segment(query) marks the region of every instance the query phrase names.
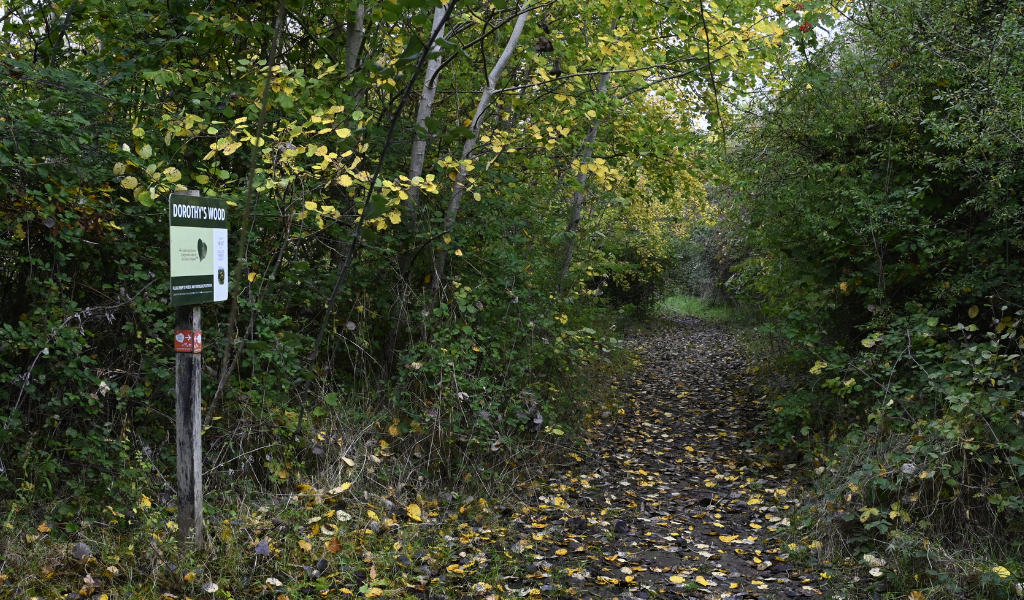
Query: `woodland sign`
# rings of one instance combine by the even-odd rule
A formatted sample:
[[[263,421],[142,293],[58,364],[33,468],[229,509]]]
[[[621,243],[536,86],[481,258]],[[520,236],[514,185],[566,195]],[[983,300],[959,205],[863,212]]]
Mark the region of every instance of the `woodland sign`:
[[[226,300],[228,295],[227,203],[223,200],[174,193],[169,197],[171,298],[173,306],[184,306]]]

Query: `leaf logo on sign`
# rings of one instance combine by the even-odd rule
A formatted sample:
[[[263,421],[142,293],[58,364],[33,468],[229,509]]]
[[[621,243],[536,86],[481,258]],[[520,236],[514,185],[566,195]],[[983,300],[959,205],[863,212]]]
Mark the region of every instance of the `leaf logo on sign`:
[[[197,251],[198,249],[199,260],[202,261],[206,257],[207,253],[207,246],[201,238],[198,240],[198,244]]]

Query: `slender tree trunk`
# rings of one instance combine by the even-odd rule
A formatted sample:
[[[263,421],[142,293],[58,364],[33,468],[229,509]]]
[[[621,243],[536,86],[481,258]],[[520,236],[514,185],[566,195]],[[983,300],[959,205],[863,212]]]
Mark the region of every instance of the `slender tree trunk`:
[[[479,138],[479,132],[485,116],[492,100],[500,78],[518,44],[529,13],[525,8],[517,19],[510,37],[502,53],[488,76],[473,119],[470,125],[470,129],[473,135],[464,143],[461,159],[465,160],[469,158]],[[465,165],[460,165],[450,202],[445,214],[443,225],[445,232],[451,232],[455,224],[462,197],[464,193],[468,170]],[[447,250],[437,251],[434,263],[433,292],[439,292],[444,273],[447,256]]]
[[[227,333],[216,392],[208,407],[203,426],[209,426],[224,396],[227,382],[243,346],[237,344],[237,322],[239,310],[239,294],[242,288],[242,275],[248,268],[248,247],[250,222],[255,190],[254,185],[257,164],[260,159],[259,146],[253,146],[248,170],[246,194],[239,225],[240,233],[235,252],[235,261],[229,294],[230,306],[227,327]],[[284,28],[286,7],[286,0],[279,0],[278,11],[274,28],[275,33],[269,51],[267,62],[271,69],[275,66],[279,50],[279,45]],[[273,71],[267,70],[261,95],[261,107],[254,135],[258,141],[262,138],[268,107],[270,86],[270,73]]]
[[[437,55],[430,59],[426,67],[423,86],[416,117],[409,172],[410,179],[422,177],[427,145],[427,138],[421,132],[426,129],[426,119],[431,116],[437,88],[437,74],[441,66],[443,59],[440,46],[435,43],[428,53]],[[444,34],[443,25],[445,12],[444,8],[435,8],[432,31],[438,31],[436,38],[441,38]],[[408,191],[414,203],[418,198],[420,191],[418,187],[414,186]]]
[[[358,68],[358,60],[365,33],[365,4],[360,3],[357,7],[351,19],[347,22],[346,33],[345,68],[345,72],[350,75]]]
[[[417,110],[408,177],[413,181],[423,176],[428,137],[422,133],[426,128],[426,120],[431,116],[437,89],[437,76],[443,61],[440,44],[435,43],[429,51],[429,55],[436,55],[429,59],[425,70],[423,86]],[[393,369],[396,352],[405,321],[401,317],[407,313],[407,306],[410,292],[404,278],[412,262],[413,254],[407,246],[398,258],[398,271],[396,281],[399,291],[396,299],[392,306],[391,319],[393,323],[384,348],[383,376],[388,377]],[[409,198],[403,219],[408,230],[414,233],[420,217],[420,188],[414,184],[409,189]],[[435,9],[431,33],[435,40],[440,38],[444,35],[445,9],[440,7]],[[415,236],[410,240],[415,244]]]
[[[570,204],[570,212],[566,230],[568,234],[563,247],[563,260],[557,278],[556,290],[560,296],[563,291],[563,286],[571,267],[576,237],[578,232],[581,219],[581,212],[585,197],[585,186],[589,173],[581,170],[577,177],[579,188],[574,192]],[[592,156],[594,143],[596,139],[598,128],[598,123],[594,123],[589,131],[584,143],[585,144],[580,161],[581,166],[587,163]],[[602,94],[606,91],[610,73],[604,73],[601,78],[597,90],[597,94]]]
[[[364,2],[360,2],[346,23],[345,42],[345,54],[344,59],[346,75],[350,77],[359,69],[360,65],[359,59],[365,35],[365,17],[366,11]],[[344,252],[346,245],[339,237],[331,242],[332,254],[332,267],[342,264],[345,260]],[[349,112],[354,111],[355,107],[361,104],[365,92],[365,88],[353,85],[350,94],[354,101],[355,106],[349,107]]]

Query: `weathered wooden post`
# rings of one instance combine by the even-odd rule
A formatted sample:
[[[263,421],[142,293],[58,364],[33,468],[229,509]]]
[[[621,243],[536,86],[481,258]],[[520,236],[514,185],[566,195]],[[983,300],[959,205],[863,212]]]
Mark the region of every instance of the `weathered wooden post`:
[[[203,517],[201,420],[201,389],[202,345],[201,303],[221,301],[227,298],[228,280],[226,201],[200,197],[197,191],[171,193],[169,200],[169,213],[171,256],[171,299],[175,309],[175,328],[174,343],[176,354],[175,384],[176,402],[176,438],[178,494],[178,539],[181,544],[192,543],[199,547],[204,546]]]
[[[201,442],[201,367],[202,363],[201,344],[201,307],[197,306],[178,306],[175,310],[175,322],[176,336],[183,336],[190,347],[186,351],[184,343],[180,351],[176,345],[175,389],[176,397],[176,439],[178,494],[177,499],[178,513],[177,522],[179,527],[178,536],[180,543],[193,542],[200,547],[204,540],[203,529],[202,457]]]

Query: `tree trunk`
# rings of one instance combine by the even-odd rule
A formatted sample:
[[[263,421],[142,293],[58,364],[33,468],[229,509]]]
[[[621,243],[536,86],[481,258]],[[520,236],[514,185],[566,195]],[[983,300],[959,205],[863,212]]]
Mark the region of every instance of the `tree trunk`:
[[[510,37],[501,55],[489,74],[470,127],[472,135],[464,144],[461,159],[465,160],[469,158],[478,140],[481,126],[492,99],[500,77],[517,46],[529,13],[525,8],[517,19]],[[445,214],[443,225],[445,232],[451,232],[454,226],[463,194],[468,171],[465,165],[460,165],[450,202]],[[432,287],[435,293],[439,292],[444,273],[447,255],[447,250],[440,250],[435,257]]]
[[[576,177],[580,188],[575,191],[570,203],[570,213],[566,230],[568,235],[563,247],[563,260],[557,278],[556,292],[561,295],[563,291],[563,286],[569,272],[572,261],[576,237],[581,219],[581,212],[585,196],[585,186],[589,173],[581,171]],[[581,167],[591,158],[598,128],[598,123],[594,123],[591,128],[584,142],[585,146],[582,153],[580,162]],[[601,78],[597,90],[598,96],[606,91],[610,73],[604,73]]]
[[[422,91],[418,106],[408,176],[412,181],[423,176],[427,144],[427,136],[421,132],[426,129],[426,119],[431,116],[437,88],[437,76],[443,60],[440,44],[435,43],[429,51],[429,55],[437,54],[427,62]],[[388,377],[392,371],[400,337],[404,327],[403,315],[406,311],[410,291],[405,281],[406,273],[412,262],[412,253],[407,245],[398,258],[397,288],[400,290],[392,307],[392,317],[393,324],[384,347],[383,376]],[[414,183],[409,190],[409,198],[404,216],[405,226],[413,235],[420,216],[420,189]],[[435,40],[443,36],[446,10],[442,7],[435,9],[431,33]],[[414,236],[412,242],[416,241]]]
[[[437,88],[437,75],[443,60],[440,46],[436,43],[429,51],[431,55],[436,53],[436,57],[430,59],[426,67],[423,86],[417,112],[409,172],[409,178],[412,180],[423,175],[427,143],[427,138],[421,132],[426,129],[426,119],[431,116]],[[435,8],[432,32],[438,31],[436,38],[442,37],[444,33],[443,27],[445,8]],[[415,204],[420,192],[418,186],[412,186],[409,191],[411,204]]]
[[[348,22],[346,28],[345,73],[350,76],[359,68],[359,57],[362,47],[365,34],[365,17],[366,11],[365,4],[360,2],[351,18]],[[352,96],[356,104],[360,103],[365,92],[365,88],[354,86]]]

